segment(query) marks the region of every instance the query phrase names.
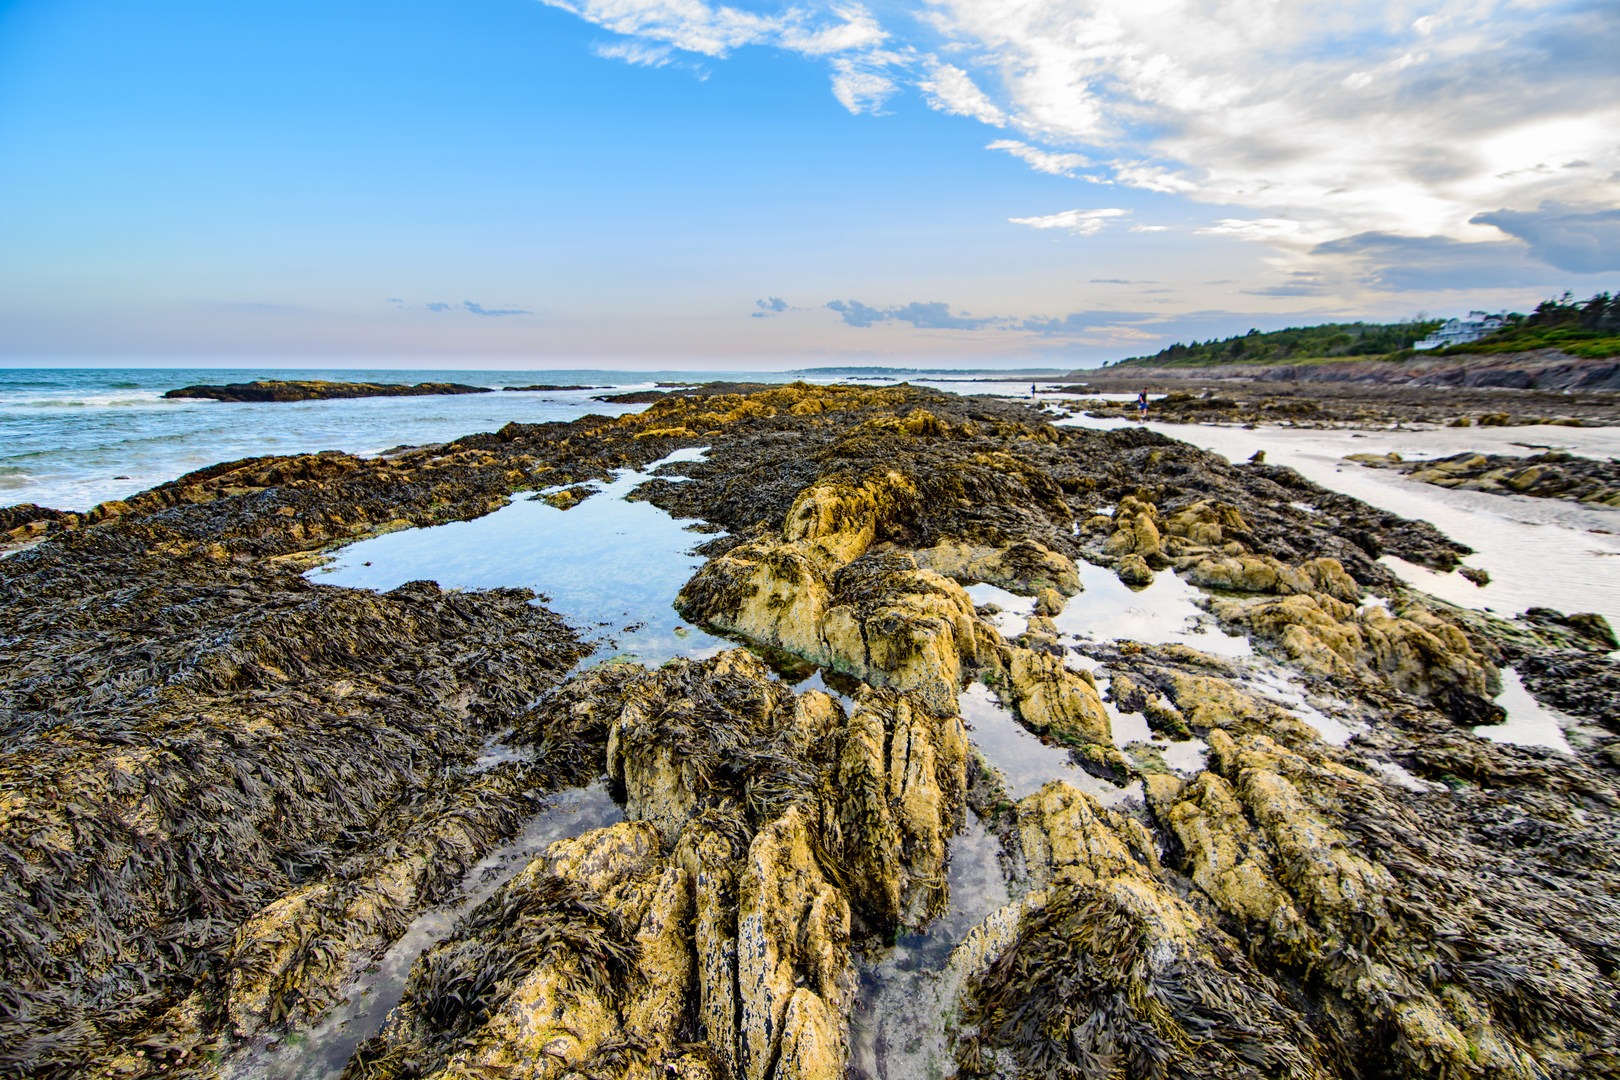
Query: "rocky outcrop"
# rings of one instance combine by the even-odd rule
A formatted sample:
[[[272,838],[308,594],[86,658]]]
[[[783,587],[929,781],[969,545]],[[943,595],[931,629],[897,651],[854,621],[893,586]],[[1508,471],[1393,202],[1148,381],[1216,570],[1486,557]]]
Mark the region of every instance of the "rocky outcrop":
[[[1215,602],[1214,609],[1223,620],[1242,626],[1257,637],[1274,643],[1306,672],[1361,680],[1438,702],[1446,711],[1472,723],[1487,723],[1500,714],[1486,699],[1500,692],[1500,680],[1496,667],[1457,625],[1421,607],[1410,607],[1397,614],[1380,605],[1357,607],[1322,593],[1303,593],[1272,600]]]
[[[1371,467],[1392,469],[1407,474],[1413,480],[1449,488],[1570,500],[1589,504],[1614,507],[1620,506],[1620,463],[1579,457],[1560,450],[1524,457],[1463,452],[1443,458],[1405,462],[1399,454],[1352,454],[1347,459]]]
[[[1077,567],[1073,559],[1033,541],[1025,541],[1000,547],[992,547],[947,540],[915,553],[919,565],[964,584],[987,583],[1021,595],[1036,595],[1048,590],[1054,591],[1061,596],[1073,596],[1082,589]]]
[[[162,396],[172,399],[206,399],[224,402],[289,402],[351,398],[474,394],[492,392],[491,388],[452,383],[429,383],[409,384],[337,382],[317,380],[266,380],[223,385],[209,385],[199,384],[168,391]]]
[[[844,1072],[857,963],[946,920],[952,839],[969,802],[1001,844],[1011,902],[965,934],[946,975],[965,987],[953,1038],[965,1075],[1615,1076],[1617,952],[1612,640],[1596,620],[1540,612],[1515,623],[1417,601],[1376,560],[1381,551],[1444,568],[1463,550],[1441,536],[1262,464],[1233,466],[1147,430],[1059,430],[1019,405],[914,390],[792,386],[681,390],[636,415],[506,429],[372,459],[333,454],[228,462],[89,514],[50,518],[29,549],[0,561],[0,860],[1,1072],[23,1076],[212,1076],[240,1030],[289,1041],[404,924],[532,813],[541,792],[606,774],[628,821],[551,846],[422,958],[388,1027],[353,1059],[350,1076],[832,1077]],[[529,488],[562,493],[701,442],[710,452],[637,496],[704,522],[706,563],[682,597],[692,612],[761,644],[813,657],[839,695],[794,691],[741,650],[650,671],[617,662],[566,675],[583,648],[525,592],[455,593],[417,582],[384,595],[312,586],[295,572],[328,545],[381,530],[477,516]],[[1119,572],[1181,573],[1219,588],[1209,606],[1264,647],[1262,658],[1216,659],[1185,646],[1096,639],[1085,646],[1098,675],[1072,670],[1055,620],[1079,555]],[[1015,804],[962,728],[956,694],[974,676],[1094,772],[1128,783],[1108,808],[1061,782]],[[1475,736],[1498,665],[1513,664],[1536,695],[1570,709],[1569,753],[1497,745]],[[1028,632],[1009,643],[976,613],[961,584],[986,578],[1037,597]],[[1355,738],[1326,747],[1296,708],[1261,696],[1283,664]],[[1113,747],[1102,677],[1115,706],[1192,745]],[[478,772],[473,755],[496,733],[527,759]]]
[[[851,940],[923,925],[944,908],[947,839],[963,822],[967,748],[959,717],[932,715],[918,697],[890,689],[862,691],[852,716],[819,691],[795,696],[750,654],[732,650],[702,663],[676,661],[655,673],[619,665],[597,669],[548,698],[535,712],[526,739],[606,732],[608,773],[622,788],[628,822],[554,845],[483,906],[460,935],[429,953],[413,973],[404,1008],[356,1059],[365,1076],[400,1076],[405,1062],[436,1076],[497,1068],[542,1078],[597,1067],[629,1052],[633,1075],[683,1074],[703,1061],[716,1077],[831,1079],[843,1075],[855,981]],[[466,981],[486,986],[484,1003],[465,1016]],[[577,918],[586,918],[590,933],[568,929]]]
[[[1079,1075],[1123,1075],[1128,1070],[1157,1069],[1160,1075],[1329,1076],[1322,1049],[1301,1019],[1286,1006],[1284,990],[1246,962],[1231,940],[1176,895],[1160,874],[1152,840],[1140,823],[1100,808],[1091,797],[1055,781],[1019,804],[1020,841],[1032,891],[986,923],[995,931],[963,942],[963,961],[975,953],[982,959],[968,970],[964,1037],[958,1044],[958,1066],[966,1076],[995,1075],[1012,1063],[1020,1073],[1063,1070]]]

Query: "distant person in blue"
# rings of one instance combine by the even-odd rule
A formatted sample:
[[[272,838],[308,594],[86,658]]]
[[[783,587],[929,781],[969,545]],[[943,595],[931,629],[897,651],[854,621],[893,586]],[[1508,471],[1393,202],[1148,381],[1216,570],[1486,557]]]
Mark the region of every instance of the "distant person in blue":
[[[1141,390],[1137,397],[1137,404],[1140,420],[1145,421],[1147,417],[1148,407],[1148,395],[1146,390]]]

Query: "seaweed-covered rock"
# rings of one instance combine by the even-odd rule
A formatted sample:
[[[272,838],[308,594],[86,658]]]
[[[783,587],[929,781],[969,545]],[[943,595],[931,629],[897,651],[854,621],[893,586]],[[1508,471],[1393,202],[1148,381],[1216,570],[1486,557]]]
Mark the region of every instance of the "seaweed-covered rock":
[[[918,565],[965,584],[983,582],[1024,595],[1036,595],[1049,590],[1070,597],[1081,590],[1079,575],[1073,559],[1033,541],[1024,541],[1000,547],[992,547],[947,540],[917,552]]]

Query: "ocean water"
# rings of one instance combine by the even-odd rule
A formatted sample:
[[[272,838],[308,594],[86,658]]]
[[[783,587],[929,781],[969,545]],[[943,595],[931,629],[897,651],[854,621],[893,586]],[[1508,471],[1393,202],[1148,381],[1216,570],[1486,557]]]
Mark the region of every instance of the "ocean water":
[[[195,469],[250,456],[341,450],[366,455],[398,446],[435,443],[498,428],[511,421],[534,423],[571,420],[590,413],[616,415],[644,408],[591,401],[595,394],[654,388],[659,383],[719,380],[785,382],[802,377],[818,382],[840,381],[831,374],[684,370],[637,372],[597,370],[392,370],[245,368],[0,368],[0,506],[30,503],[80,512],[109,499],[124,498]],[[589,386],[603,389],[254,404],[163,399],[163,392],[190,385],[244,382],[262,379],[318,379],[388,383],[451,382],[495,388],[536,384]],[[913,377],[914,384],[963,393],[1028,396],[1029,382],[959,376],[952,378]],[[895,378],[851,378],[859,385],[893,384]]]
[[[735,373],[671,372],[441,370],[135,369],[0,369],[0,506],[29,502],[79,512],[105,500],[126,497],[201,467],[245,457],[335,449],[368,455],[397,446],[434,443],[500,427],[511,421],[534,423],[571,420],[590,413],[614,415],[643,408],[594,402],[591,395],[651,388],[661,382],[743,377]],[[585,385],[607,388],[587,391],[525,392],[256,404],[163,399],[163,392],[189,385],[253,381],[257,379],[320,379],[398,383],[444,381],[497,388],[530,384]],[[789,375],[745,376],[767,382],[789,379]]]

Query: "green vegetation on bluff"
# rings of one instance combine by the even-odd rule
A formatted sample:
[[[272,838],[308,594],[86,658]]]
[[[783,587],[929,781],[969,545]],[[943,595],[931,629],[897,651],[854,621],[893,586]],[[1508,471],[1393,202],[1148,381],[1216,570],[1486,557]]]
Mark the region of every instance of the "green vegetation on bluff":
[[[1530,315],[1509,315],[1509,326],[1476,342],[1440,350],[1435,355],[1450,356],[1471,354],[1488,355],[1556,348],[1571,355],[1593,359],[1620,356],[1620,294],[1598,293],[1583,302],[1576,302],[1567,291],[1560,298],[1544,300]]]
[[[1376,357],[1407,349],[1440,325],[1438,320],[1382,324],[1358,322],[1325,324],[1307,327],[1293,327],[1271,332],[1251,330],[1245,335],[1188,344],[1178,342],[1151,356],[1130,358],[1112,366],[1199,366],[1232,363],[1272,363],[1329,358]]]
[[[1414,320],[1400,323],[1332,323],[1267,332],[1252,329],[1244,335],[1187,344],[1178,342],[1155,354],[1122,360],[1110,367],[1186,367],[1237,364],[1305,363],[1341,359],[1410,359],[1413,344],[1440,326],[1440,320]],[[1424,355],[1447,357],[1505,354],[1555,348],[1573,356],[1595,359],[1620,356],[1620,293],[1599,292],[1585,301],[1576,301],[1568,291],[1558,298],[1545,300],[1529,315],[1514,313],[1507,316],[1507,327],[1478,341],[1442,349]]]

